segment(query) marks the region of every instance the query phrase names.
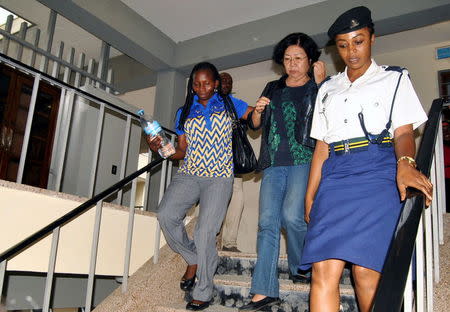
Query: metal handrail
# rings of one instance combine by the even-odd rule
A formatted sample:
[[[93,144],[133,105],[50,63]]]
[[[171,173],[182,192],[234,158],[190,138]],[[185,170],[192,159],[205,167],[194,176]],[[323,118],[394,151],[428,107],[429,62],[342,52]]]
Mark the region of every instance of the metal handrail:
[[[5,60],[9,62],[14,64],[14,66],[24,71],[31,73],[36,73],[40,74],[40,78],[45,80],[53,84],[65,89],[72,90],[76,93],[90,100],[93,100],[99,103],[103,103],[119,111],[132,116],[138,120],[140,116],[133,112],[131,112],[104,99],[100,98],[77,87],[71,85],[63,81],[57,79],[48,74],[28,65],[21,62],[17,60],[2,53],[0,53],[0,61]],[[176,135],[176,133],[172,130],[162,126],[163,129],[168,133]]]
[[[414,250],[415,242],[418,231],[419,224],[424,207],[424,199],[421,192],[411,189],[409,193],[408,199],[403,206],[402,214],[401,215],[383,267],[382,273],[372,309],[373,312],[396,312],[400,311],[402,307],[403,297],[407,281],[410,265]],[[423,136],[416,159],[418,169],[426,176],[429,177],[432,164],[433,154],[434,149],[439,128],[440,115],[443,107],[444,99],[435,99],[432,104],[428,117]]]
[[[58,227],[63,225],[69,222],[85,212],[95,205],[98,202],[121,188],[134,179],[141,175],[141,174],[150,170],[165,160],[161,158],[153,161],[144,167],[129,175],[120,181],[98,194],[64,215],[36,232],[10,248],[4,252],[0,254],[0,263],[9,259],[37,242],[45,237]]]

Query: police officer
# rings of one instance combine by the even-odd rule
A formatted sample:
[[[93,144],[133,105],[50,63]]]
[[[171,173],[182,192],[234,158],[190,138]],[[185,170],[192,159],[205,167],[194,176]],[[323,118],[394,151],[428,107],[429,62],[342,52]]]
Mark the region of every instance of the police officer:
[[[401,201],[405,200],[407,187],[411,186],[422,191],[426,197],[427,204],[431,202],[432,188],[430,181],[415,168],[415,144],[413,131],[428,119],[413,88],[407,70],[397,67],[377,65],[371,57],[371,48],[375,39],[370,9],[363,7],[356,7],[340,15],[330,28],[327,34],[336,42],[338,53],[346,65],[345,71],[334,76],[323,84],[317,95],[311,134],[317,141],[313,156],[308,186],[305,199],[305,219],[309,224],[300,269],[307,269],[312,266],[312,277],[310,311],[339,311],[339,281],[346,262],[351,264],[360,311],[370,311],[383,265],[401,210]]]

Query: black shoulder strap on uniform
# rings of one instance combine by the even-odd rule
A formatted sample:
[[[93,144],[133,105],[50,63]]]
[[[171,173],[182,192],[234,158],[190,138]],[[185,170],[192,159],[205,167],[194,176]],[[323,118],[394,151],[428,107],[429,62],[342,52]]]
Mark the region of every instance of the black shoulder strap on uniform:
[[[396,96],[399,86],[401,79],[403,75],[403,69],[405,68],[401,68],[396,66],[391,66],[386,69],[387,70],[389,70],[389,68],[396,68],[392,70],[398,71],[397,68],[400,68],[400,76],[399,76],[392,100],[390,112],[389,119],[388,123],[386,125],[386,129],[389,130],[391,126],[392,120],[392,116],[394,104]]]
[[[318,84],[318,88],[320,88],[323,84],[331,79],[331,76],[327,76],[322,82]]]
[[[384,130],[379,134],[378,135],[374,135],[368,132],[365,126],[364,117],[362,112],[358,113],[358,115],[362,129],[366,137],[371,143],[380,144],[382,143],[384,137],[387,137],[389,134],[389,130],[391,126],[392,120],[392,116],[394,104],[401,79],[403,75],[403,69],[402,67],[400,71],[397,69],[401,67],[393,66],[389,66],[391,67],[386,68],[386,70],[392,70],[397,71],[401,72],[400,73],[396,86],[392,100],[389,117],[389,119],[386,125]],[[391,68],[393,69],[388,69]]]
[[[398,66],[389,66],[385,68],[385,71],[396,71],[400,73],[402,73],[405,68]]]

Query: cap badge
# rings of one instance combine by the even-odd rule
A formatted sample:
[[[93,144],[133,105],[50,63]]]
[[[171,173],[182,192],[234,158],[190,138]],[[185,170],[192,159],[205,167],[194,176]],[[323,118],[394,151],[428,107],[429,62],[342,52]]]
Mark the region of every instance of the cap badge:
[[[359,26],[359,22],[355,19],[352,19],[350,22],[350,28],[354,28],[358,26]]]

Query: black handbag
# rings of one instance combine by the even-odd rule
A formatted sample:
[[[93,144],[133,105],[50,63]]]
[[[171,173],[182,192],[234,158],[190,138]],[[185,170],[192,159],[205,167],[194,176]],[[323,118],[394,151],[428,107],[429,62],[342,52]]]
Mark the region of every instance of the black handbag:
[[[245,124],[238,117],[234,105],[231,100],[227,95],[224,99],[226,109],[229,114],[232,121],[232,148],[234,168],[234,174],[244,174],[252,172],[256,169],[257,165],[257,161],[253,150],[246,133],[247,128]]]

